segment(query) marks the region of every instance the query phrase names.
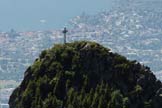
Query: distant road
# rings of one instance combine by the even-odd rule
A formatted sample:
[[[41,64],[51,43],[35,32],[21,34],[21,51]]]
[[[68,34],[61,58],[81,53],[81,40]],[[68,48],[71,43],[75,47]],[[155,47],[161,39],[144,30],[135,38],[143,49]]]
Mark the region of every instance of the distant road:
[[[9,108],[9,105],[7,104],[2,104],[4,103],[0,104],[0,108]]]

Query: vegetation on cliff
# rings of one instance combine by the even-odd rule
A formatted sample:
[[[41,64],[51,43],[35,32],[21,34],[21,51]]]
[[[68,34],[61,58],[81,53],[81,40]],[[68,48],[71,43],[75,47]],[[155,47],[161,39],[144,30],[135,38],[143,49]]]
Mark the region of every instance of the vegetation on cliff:
[[[15,89],[10,98],[9,102],[10,108],[160,108],[162,105],[162,99],[161,95],[162,91],[162,86],[161,82],[157,80],[149,68],[142,65],[135,61],[129,61],[124,57],[118,54],[110,52],[110,50],[96,43],[92,42],[84,42],[80,42],[68,43],[63,45],[59,44],[50,49],[43,51],[38,59],[35,60],[34,64],[27,69],[24,76],[24,79],[18,88]]]

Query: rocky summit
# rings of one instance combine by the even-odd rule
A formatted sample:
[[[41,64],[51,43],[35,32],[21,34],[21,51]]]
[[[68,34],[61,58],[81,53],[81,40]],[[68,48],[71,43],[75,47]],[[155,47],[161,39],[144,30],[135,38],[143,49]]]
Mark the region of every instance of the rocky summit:
[[[149,67],[142,65],[136,61],[132,61],[128,60],[123,56],[116,53],[113,53],[108,49],[104,47],[97,43],[91,42],[87,42],[83,41],[81,42],[75,42],[71,43],[61,44],[54,45],[54,47],[48,50],[44,50],[31,66],[25,72],[23,80],[19,87],[14,90],[10,98],[9,103],[10,108],[160,108],[162,105],[162,83],[156,79],[155,75],[150,71]]]

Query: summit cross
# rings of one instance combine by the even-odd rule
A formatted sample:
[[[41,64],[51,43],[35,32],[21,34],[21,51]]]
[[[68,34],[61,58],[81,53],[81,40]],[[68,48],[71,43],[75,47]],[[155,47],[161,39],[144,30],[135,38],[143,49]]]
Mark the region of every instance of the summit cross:
[[[62,32],[64,35],[64,45],[66,42],[66,35],[68,31],[66,28],[66,26]]]

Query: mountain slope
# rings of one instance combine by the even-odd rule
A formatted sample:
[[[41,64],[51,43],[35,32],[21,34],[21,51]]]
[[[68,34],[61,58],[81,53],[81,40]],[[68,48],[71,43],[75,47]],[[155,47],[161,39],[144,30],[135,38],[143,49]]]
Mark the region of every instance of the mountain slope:
[[[10,98],[9,104],[11,108],[52,108],[50,107],[59,108],[91,108],[130,108],[158,108],[161,106],[162,100],[161,94],[162,92],[161,88],[162,86],[161,82],[157,80],[149,68],[142,65],[135,61],[130,61],[126,59],[126,58],[115,53],[110,52],[110,50],[96,43],[92,42],[81,42],[68,43],[63,45],[59,44],[48,50],[43,51],[38,59],[35,60],[34,64],[27,69],[24,76],[24,79],[19,87],[15,89]]]

